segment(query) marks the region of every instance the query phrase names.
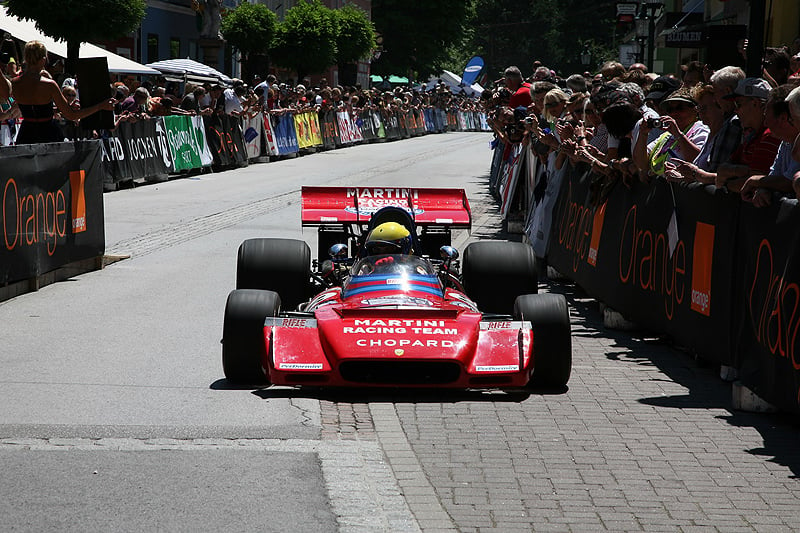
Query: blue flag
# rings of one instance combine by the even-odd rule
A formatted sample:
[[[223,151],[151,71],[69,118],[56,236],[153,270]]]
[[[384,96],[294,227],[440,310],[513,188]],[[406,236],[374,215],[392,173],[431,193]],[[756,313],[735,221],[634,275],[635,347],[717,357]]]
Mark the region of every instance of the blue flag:
[[[467,64],[462,75],[462,83],[466,86],[471,86],[477,79],[484,67],[484,60],[479,56],[474,56]]]

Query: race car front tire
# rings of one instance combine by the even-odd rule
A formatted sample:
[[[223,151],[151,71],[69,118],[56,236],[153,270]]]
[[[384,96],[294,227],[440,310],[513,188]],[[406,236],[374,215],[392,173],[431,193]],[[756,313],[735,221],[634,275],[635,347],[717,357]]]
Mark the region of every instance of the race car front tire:
[[[572,353],[570,318],[566,299],[562,294],[525,294],[517,298],[514,307],[514,319],[531,322],[533,337],[533,374],[529,385],[533,388],[562,389],[567,385],[571,373]]]
[[[225,309],[222,346],[222,360],[225,377],[230,383],[261,385],[270,384],[263,368],[267,351],[264,335],[265,318],[277,316],[281,307],[280,295],[273,291],[250,289],[238,289],[229,293]]]
[[[517,297],[524,294],[534,294],[538,292],[538,278],[536,270],[535,254],[530,246],[522,243],[501,241],[479,241],[469,244],[464,252],[462,267],[462,279],[467,294],[477,305],[479,310],[486,313],[511,314]]]
[[[310,273],[311,249],[305,241],[294,239],[264,238],[246,239],[238,249],[236,289],[261,289],[279,292],[284,310],[294,310],[311,297]]]

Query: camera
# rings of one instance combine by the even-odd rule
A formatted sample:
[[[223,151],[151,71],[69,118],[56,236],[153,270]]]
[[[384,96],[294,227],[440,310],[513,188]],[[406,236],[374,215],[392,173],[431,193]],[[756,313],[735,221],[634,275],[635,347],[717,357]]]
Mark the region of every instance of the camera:
[[[524,119],[524,123],[527,125],[531,125],[537,122],[534,116],[526,116]]]
[[[663,125],[662,120],[659,118],[648,118],[646,121],[647,126],[652,129],[661,129]]]
[[[518,143],[522,141],[525,133],[525,130],[516,123],[507,124],[504,128],[510,142],[514,143]]]

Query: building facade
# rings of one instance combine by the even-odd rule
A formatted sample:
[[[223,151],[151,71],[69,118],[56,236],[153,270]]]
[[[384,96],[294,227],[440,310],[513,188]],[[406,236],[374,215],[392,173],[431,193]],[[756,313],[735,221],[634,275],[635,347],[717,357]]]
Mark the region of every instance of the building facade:
[[[726,65],[746,66],[745,39],[750,39],[751,14],[764,17],[764,38],[762,44],[755,47],[748,45],[751,52],[766,47],[786,46],[796,52],[800,47],[800,1],[790,0],[662,0],[656,16],[655,27],[653,72],[680,74],[680,65],[693,61],[707,63],[716,68]],[[640,23],[638,32],[634,23],[625,43],[620,46],[620,58],[623,63],[642,62],[647,55],[649,25]],[[648,4],[653,5],[653,0],[642,1],[642,14]]]
[[[222,46],[217,49],[211,48],[213,55],[209,57],[209,43],[200,36],[202,25],[202,16],[194,9],[192,0],[147,0],[146,15],[140,27],[133,35],[101,44],[109,50],[144,64],[168,59],[189,58],[209,65],[232,77],[240,77],[241,67],[237,55],[229,46]],[[279,20],[283,20],[288,10],[297,5],[297,0],[246,0],[252,3],[260,3],[265,5],[276,14]],[[323,2],[328,8],[337,9],[343,7],[346,3],[358,6],[371,16],[371,0],[327,0]],[[356,65],[357,81],[367,88],[369,84],[369,60],[363,60]],[[337,67],[333,67],[326,72],[313,76],[315,82],[323,78],[336,85],[340,81]],[[223,0],[223,10],[235,9],[243,0]],[[293,77],[293,73],[279,71],[272,67],[270,71],[277,74],[284,79]]]

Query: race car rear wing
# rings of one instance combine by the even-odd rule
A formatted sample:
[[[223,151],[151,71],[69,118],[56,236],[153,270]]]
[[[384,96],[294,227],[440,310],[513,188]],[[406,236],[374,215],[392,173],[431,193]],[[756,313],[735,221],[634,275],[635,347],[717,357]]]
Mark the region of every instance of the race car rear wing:
[[[303,187],[301,194],[301,217],[303,226],[318,226],[327,224],[368,223],[373,213],[386,206],[400,207],[409,212],[417,226],[445,226],[451,228],[471,229],[471,211],[465,191],[461,189],[426,188],[378,187]]]

